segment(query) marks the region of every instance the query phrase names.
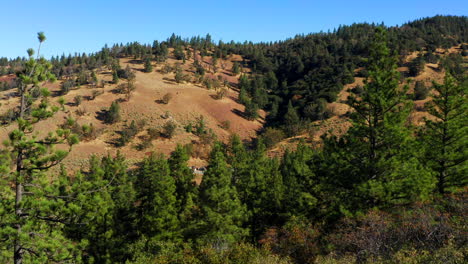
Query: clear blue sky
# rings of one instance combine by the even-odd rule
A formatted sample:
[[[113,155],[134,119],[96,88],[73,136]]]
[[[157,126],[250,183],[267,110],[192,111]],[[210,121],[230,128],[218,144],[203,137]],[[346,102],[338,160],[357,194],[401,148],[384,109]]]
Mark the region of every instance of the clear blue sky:
[[[347,25],[357,22],[383,22],[387,25],[398,25],[415,19],[439,14],[448,15],[468,15],[468,5],[466,0],[394,0],[390,1],[372,0],[344,0],[340,1],[326,0],[317,1],[295,0],[248,0],[227,1],[202,0],[186,1],[176,0],[168,1],[132,0],[44,0],[40,1],[10,0],[0,0],[2,38],[0,42],[0,57],[26,56],[26,48],[36,47],[36,33],[43,30],[48,38],[42,51],[46,57],[77,52],[96,52],[105,44],[135,41],[150,43],[155,39],[164,40],[173,32],[184,37],[210,33],[215,41],[219,40],[228,41],[232,40],[239,41],[249,40],[255,42],[281,40],[298,34],[332,30],[340,25]]]

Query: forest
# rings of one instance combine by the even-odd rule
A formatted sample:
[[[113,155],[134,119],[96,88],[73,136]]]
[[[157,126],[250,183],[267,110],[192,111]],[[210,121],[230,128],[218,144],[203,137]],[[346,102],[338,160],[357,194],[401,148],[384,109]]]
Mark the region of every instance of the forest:
[[[369,24],[343,26],[331,32],[306,35],[274,43],[213,43],[210,36],[186,39],[173,35],[166,41],[145,45],[137,43],[117,44],[94,54],[80,54],[43,59],[30,48],[27,58],[0,59],[0,74],[16,73],[17,78],[3,89],[16,89],[19,100],[12,119],[18,125],[0,149],[0,263],[7,263],[294,263],[466,263],[468,258],[467,219],[468,76],[463,61],[468,49],[468,17],[436,16],[415,21],[397,27]],[[124,155],[90,156],[87,168],[72,172],[60,163],[79,139],[69,128],[59,128],[42,138],[37,135],[34,124],[41,120],[52,118],[59,109],[50,102],[50,91],[42,87],[43,83],[57,79],[88,82],[91,76],[80,78],[86,71],[108,66],[117,78],[129,78],[114,60],[128,55],[142,60],[161,61],[167,60],[169,47],[180,60],[197,52],[214,60],[233,54],[241,54],[244,58],[240,65],[253,70],[241,75],[238,87],[240,101],[256,115],[259,108],[267,111],[265,126],[281,130],[288,136],[296,135],[304,124],[328,118],[324,104],[335,101],[339,91],[357,75],[365,77],[364,85],[348,97],[352,127],[341,136],[329,133],[322,136],[320,147],[303,144],[279,157],[269,157],[266,150],[270,146],[263,136],[252,142],[245,142],[233,135],[228,143],[214,142],[201,184],[194,183],[194,175],[187,163],[192,150],[180,144],[168,157],[153,152],[134,166],[129,166]],[[408,121],[413,105],[404,76],[396,70],[401,65],[408,66],[411,74],[416,74],[423,63],[440,62],[446,74],[442,82],[432,82],[432,100],[428,101],[427,108],[432,118],[417,126]],[[461,55],[440,57],[435,50],[462,44]],[[406,65],[401,56],[422,49],[425,55]],[[47,39],[43,33],[38,33],[39,46]],[[55,166],[59,173],[50,173]]]

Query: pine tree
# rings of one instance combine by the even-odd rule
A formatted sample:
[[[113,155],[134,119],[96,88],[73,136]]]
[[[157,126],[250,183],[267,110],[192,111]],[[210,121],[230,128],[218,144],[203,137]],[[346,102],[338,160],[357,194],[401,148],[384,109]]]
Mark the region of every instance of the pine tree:
[[[292,101],[289,101],[287,109],[287,111],[284,116],[284,125],[286,134],[291,137],[297,135],[300,131],[300,119],[296,111],[291,102]]]
[[[247,224],[249,228],[251,241],[256,241],[269,225],[273,225],[277,223],[278,217],[283,191],[282,181],[278,166],[271,161],[265,154],[266,149],[261,140],[257,143],[256,149],[248,154],[240,141],[234,139],[232,143],[233,153],[233,161],[232,166],[234,169],[233,176],[238,194],[242,203],[246,205],[248,213]]]
[[[171,176],[169,164],[162,156],[156,156],[154,154],[144,160],[139,170],[136,181],[136,187],[138,194],[138,200],[142,202],[138,208],[138,216],[139,222],[138,227],[141,233],[150,239],[161,240],[176,240],[180,235],[178,231],[180,227],[178,218],[176,194],[176,189],[175,178]]]
[[[251,121],[256,119],[257,117],[258,119],[258,106],[257,104],[250,101],[245,105],[245,110],[244,110],[246,118]]]
[[[151,60],[148,56],[145,60],[144,68],[145,72],[147,72],[148,73],[153,71],[153,67],[151,61]]]
[[[300,144],[295,152],[291,152],[287,151],[284,156],[281,166],[281,172],[284,184],[284,199],[283,203],[286,216],[307,217],[309,218],[313,216],[317,205],[317,196],[315,190],[318,183],[317,178],[312,168],[308,165],[314,154],[312,149],[302,144]]]
[[[54,149],[54,146],[60,144],[69,145],[69,149],[78,141],[77,137],[71,134],[69,130],[60,129],[50,133],[45,138],[39,138],[34,132],[33,124],[40,120],[51,117],[58,109],[49,105],[48,97],[50,93],[46,88],[42,88],[41,84],[46,81],[55,81],[55,76],[51,73],[52,65],[40,56],[41,45],[45,40],[45,35],[42,32],[38,33],[39,47],[37,53],[37,58],[33,58],[34,52],[33,48],[28,50],[29,57],[22,71],[17,73],[19,80],[18,94],[20,99],[17,123],[18,127],[9,134],[9,139],[5,144],[5,149],[0,152],[4,154],[8,153],[12,168],[7,171],[2,167],[1,181],[6,180],[11,188],[2,188],[0,195],[2,202],[0,213],[0,218],[4,224],[0,226],[0,239],[5,246],[13,254],[0,255],[1,261],[19,264],[25,262],[63,261],[73,256],[74,247],[68,239],[63,236],[62,231],[69,219],[62,217],[59,211],[66,204],[62,198],[57,195],[58,190],[56,185],[43,172],[60,163],[67,155],[67,151]],[[35,98],[34,94],[38,94],[41,99],[40,104],[34,104]],[[4,257],[11,258],[8,262]]]
[[[327,159],[331,159],[336,167],[327,178],[333,182],[330,188],[344,188],[338,194],[342,195],[343,209],[346,203],[352,207],[363,207],[394,203],[408,202],[413,200],[426,198],[431,188],[432,181],[429,173],[416,158],[417,150],[414,146],[414,139],[409,128],[406,124],[411,107],[410,102],[406,98],[407,87],[399,88],[399,74],[397,70],[397,58],[392,54],[387,46],[387,32],[378,27],[370,48],[370,56],[367,69],[369,73],[360,97],[350,96],[349,103],[354,111],[350,117],[353,125],[341,139],[334,138],[326,143]]]
[[[239,199],[236,189],[231,182],[231,170],[227,167],[226,158],[221,146],[218,142],[214,147],[210,157],[210,162],[207,170],[203,177],[203,180],[200,186],[200,197],[201,217],[199,225],[199,234],[198,241],[210,244],[221,249],[243,238],[247,234],[247,230],[241,227],[245,220],[246,209]]]
[[[463,187],[467,185],[468,181],[467,161],[468,153],[467,149],[468,139],[468,117],[467,113],[468,109],[468,104],[467,97],[468,87],[467,82],[459,82],[447,72],[443,84],[434,83],[434,89],[438,92],[433,95],[433,100],[429,102],[429,113],[437,119],[435,120],[426,120],[426,125],[423,129],[423,137],[426,148],[426,161],[430,168],[436,172],[437,182],[437,191],[442,194],[454,190],[458,187]]]
[[[119,80],[118,74],[116,70],[114,70],[112,74],[113,78],[113,80],[112,80],[114,84],[118,84]]]
[[[107,123],[112,124],[117,122],[120,121],[120,107],[118,103],[118,102],[115,101],[111,103],[111,105],[107,111],[105,115],[105,120],[103,120]]]
[[[187,227],[192,219],[192,215],[194,212],[197,194],[194,181],[193,180],[193,174],[187,163],[189,159],[186,149],[182,145],[177,145],[176,149],[172,152],[168,162],[170,170],[170,174],[175,180],[177,203],[177,214],[182,226]]]

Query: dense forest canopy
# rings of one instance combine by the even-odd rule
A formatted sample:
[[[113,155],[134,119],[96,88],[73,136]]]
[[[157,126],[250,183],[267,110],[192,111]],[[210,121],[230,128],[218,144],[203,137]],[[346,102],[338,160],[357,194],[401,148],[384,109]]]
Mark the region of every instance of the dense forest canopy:
[[[15,72],[17,78],[11,88],[16,88],[19,98],[16,128],[0,150],[0,263],[329,263],[463,263],[468,256],[466,231],[468,115],[468,76],[458,57],[440,59],[434,51],[440,47],[447,48],[468,42],[467,17],[436,16],[389,28],[380,25],[362,24],[340,27],[332,32],[312,34],[274,43],[213,43],[210,36],[186,39],[173,35],[166,41],[145,45],[134,43],[105,47],[96,54],[55,57],[48,61],[28,50],[28,59],[1,60],[3,74]],[[266,142],[261,138],[254,144],[246,145],[235,135],[228,143],[214,142],[208,164],[200,185],[194,182],[194,176],[187,164],[191,150],[180,145],[167,157],[153,153],[130,168],[123,154],[89,157],[89,166],[72,173],[62,166],[58,173],[50,173],[50,168],[60,164],[79,139],[68,127],[61,127],[40,139],[33,124],[54,116],[60,109],[50,104],[50,92],[41,85],[56,78],[71,82],[92,81],[92,76],[80,76],[101,67],[111,68],[115,79],[124,78],[130,82],[134,76],[115,62],[119,57],[131,56],[136,59],[166,61],[170,48],[181,61],[195,50],[214,59],[240,53],[244,59],[241,63],[253,71],[241,75],[238,87],[241,101],[251,108],[269,109],[267,125],[281,127],[289,135],[295,135],[301,122],[327,118],[322,103],[334,101],[338,92],[358,74],[366,79],[361,91],[350,96],[346,102],[353,111],[348,115],[353,126],[342,136],[327,134],[322,137],[322,147],[314,148],[301,143],[295,151],[287,151],[280,159],[266,156]],[[444,82],[433,83],[434,92],[427,106],[433,117],[417,128],[408,121],[411,110],[411,100],[397,68],[405,63],[400,56],[419,50],[427,51],[421,61],[441,61],[445,72]],[[113,103],[104,122],[114,123],[119,120],[117,103]],[[45,40],[45,34],[38,33],[40,46]],[[128,131],[137,125],[131,124]]]

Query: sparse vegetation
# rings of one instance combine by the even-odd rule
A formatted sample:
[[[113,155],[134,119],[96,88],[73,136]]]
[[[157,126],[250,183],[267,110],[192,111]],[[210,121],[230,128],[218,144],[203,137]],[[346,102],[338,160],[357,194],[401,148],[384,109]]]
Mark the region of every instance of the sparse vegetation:
[[[78,95],[73,98],[74,104],[75,106],[79,106],[82,102],[83,97],[80,95]]]
[[[171,100],[173,98],[173,94],[171,93],[166,93],[162,98],[162,100],[161,100],[163,104],[168,104]]]
[[[105,111],[104,117],[104,121],[107,123],[112,124],[117,122],[120,121],[120,106],[118,102],[114,101],[111,105],[108,110]]]
[[[171,120],[168,120],[163,127],[162,135],[167,138],[170,139],[174,136],[176,132],[177,126],[175,122]]]

